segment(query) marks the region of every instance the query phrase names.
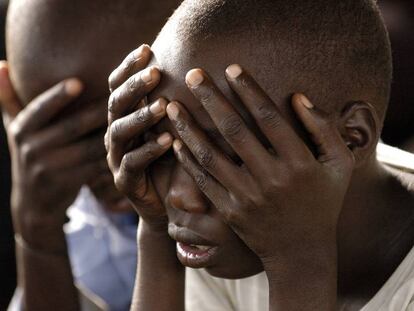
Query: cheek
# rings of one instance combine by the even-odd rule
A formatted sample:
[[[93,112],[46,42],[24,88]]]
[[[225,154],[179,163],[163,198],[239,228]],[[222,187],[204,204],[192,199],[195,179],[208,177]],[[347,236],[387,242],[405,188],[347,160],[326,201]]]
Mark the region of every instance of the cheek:
[[[170,186],[171,179],[174,169],[176,165],[176,161],[173,159],[169,159],[161,158],[159,161],[150,166],[149,173],[149,177],[150,177],[157,192],[163,204],[167,196]]]

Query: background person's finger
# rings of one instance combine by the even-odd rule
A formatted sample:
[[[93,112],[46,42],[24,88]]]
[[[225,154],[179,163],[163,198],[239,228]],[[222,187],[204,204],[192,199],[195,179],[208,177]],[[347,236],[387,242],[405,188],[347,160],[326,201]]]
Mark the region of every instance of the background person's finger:
[[[147,44],[143,44],[138,48],[130,53],[123,61],[110,75],[108,79],[109,88],[111,92],[117,88],[122,84],[132,75],[145,68],[148,64],[151,58],[152,53],[150,48]]]
[[[37,97],[26,106],[19,114],[16,119],[19,129],[20,134],[22,135],[39,129],[50,123],[56,115],[60,112],[77,97],[79,96],[82,91],[83,87],[82,83],[78,79],[72,78],[61,82],[54,86]]]

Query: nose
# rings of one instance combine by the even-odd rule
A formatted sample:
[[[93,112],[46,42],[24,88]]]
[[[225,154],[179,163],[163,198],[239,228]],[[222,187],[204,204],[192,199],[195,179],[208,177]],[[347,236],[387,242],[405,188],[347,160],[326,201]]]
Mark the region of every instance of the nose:
[[[209,208],[209,201],[199,189],[196,184],[192,178],[181,166],[177,166],[173,174],[168,194],[168,202],[171,207],[182,210],[189,213],[206,213]]]

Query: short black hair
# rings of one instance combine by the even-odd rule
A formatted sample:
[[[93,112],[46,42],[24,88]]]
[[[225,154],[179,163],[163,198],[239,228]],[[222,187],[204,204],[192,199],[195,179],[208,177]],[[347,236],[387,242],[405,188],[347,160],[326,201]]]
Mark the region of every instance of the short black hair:
[[[259,64],[263,83],[268,85],[267,89],[275,87],[265,81],[276,73],[284,77],[286,86],[293,92],[308,92],[313,100],[327,107],[341,108],[333,103],[341,97],[354,96],[356,100],[367,100],[377,109],[380,118],[384,116],[389,99],[392,74],[392,64],[391,49],[387,31],[375,1],[370,0],[206,0],[185,0],[168,22],[165,27],[175,32],[178,39],[191,46],[200,53],[207,48],[213,39],[244,49],[239,53],[249,53],[255,64]],[[247,67],[252,64],[241,64]]]

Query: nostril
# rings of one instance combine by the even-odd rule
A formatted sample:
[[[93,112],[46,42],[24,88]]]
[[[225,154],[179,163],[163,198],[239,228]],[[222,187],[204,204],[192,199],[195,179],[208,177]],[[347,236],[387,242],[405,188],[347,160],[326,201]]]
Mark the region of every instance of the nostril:
[[[169,206],[173,208],[182,210],[189,213],[206,213],[208,210],[208,202],[203,198],[197,195],[191,194],[184,192],[171,190],[166,199],[167,206]]]

